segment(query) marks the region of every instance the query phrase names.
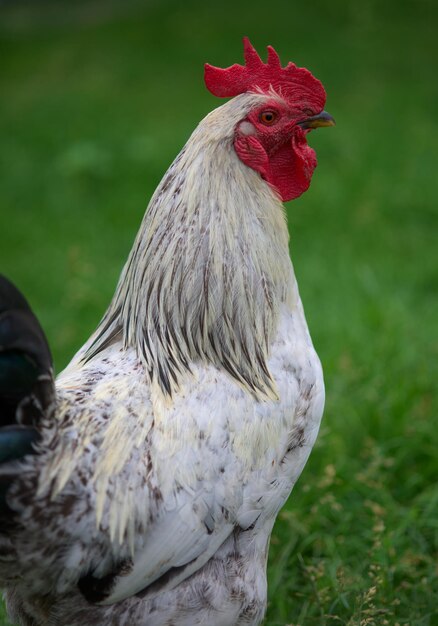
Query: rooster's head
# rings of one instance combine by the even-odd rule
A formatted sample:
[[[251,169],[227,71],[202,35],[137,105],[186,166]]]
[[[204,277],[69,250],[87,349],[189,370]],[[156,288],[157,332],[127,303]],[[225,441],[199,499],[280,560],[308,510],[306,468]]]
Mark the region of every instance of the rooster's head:
[[[248,39],[244,38],[245,67],[237,64],[225,69],[205,65],[205,80],[207,88],[217,97],[232,97],[246,93],[255,93],[263,96],[236,126],[234,132],[234,148],[241,161],[258,172],[277,191],[284,202],[297,197],[307,190],[317,163],[314,150],[307,145],[306,135],[314,128],[334,125],[334,119],[323,110],[326,98],[324,87],[307,69],[299,68],[291,62],[284,69],[275,50],[268,46],[268,62],[264,64]]]

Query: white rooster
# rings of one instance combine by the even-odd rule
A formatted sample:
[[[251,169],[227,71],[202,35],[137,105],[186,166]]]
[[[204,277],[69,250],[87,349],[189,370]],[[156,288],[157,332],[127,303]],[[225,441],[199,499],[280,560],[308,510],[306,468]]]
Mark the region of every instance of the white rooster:
[[[213,95],[233,98],[211,113],[201,122],[164,177],[153,196],[111,304],[97,331],[53,384],[50,353],[43,334],[24,297],[4,278],[0,284],[0,575],[11,620],[25,626],[213,626],[260,625],[267,601],[266,566],[269,540],[275,519],[302,471],[316,438],[325,400],[321,367],[310,338],[288,250],[288,233],[282,201],[297,197],[308,188],[317,161],[305,138],[310,129],[335,123],[324,110],[325,91],[311,73],[290,63],[282,69],[277,53],[269,46],[267,63],[262,62],[247,38],[243,40],[246,65],[221,69],[206,65],[205,81]]]

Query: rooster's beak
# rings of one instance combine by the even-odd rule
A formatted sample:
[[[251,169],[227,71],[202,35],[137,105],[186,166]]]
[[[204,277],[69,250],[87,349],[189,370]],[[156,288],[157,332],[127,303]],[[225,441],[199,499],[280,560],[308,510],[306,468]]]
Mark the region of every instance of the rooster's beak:
[[[320,114],[310,117],[298,123],[297,125],[304,129],[313,129],[321,127],[334,126],[335,122],[334,118],[328,113],[326,111],[322,111]]]

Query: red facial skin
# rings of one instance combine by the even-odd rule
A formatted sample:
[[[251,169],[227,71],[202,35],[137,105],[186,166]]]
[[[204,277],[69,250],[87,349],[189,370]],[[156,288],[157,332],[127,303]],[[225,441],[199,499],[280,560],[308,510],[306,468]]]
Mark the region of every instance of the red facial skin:
[[[303,130],[297,123],[321,112],[322,108],[320,103],[316,110],[306,107],[301,110],[297,107],[288,107],[273,99],[250,112],[248,116],[237,125],[235,133],[234,145],[236,152],[243,163],[255,170],[277,191],[283,201],[291,200],[299,196],[308,189],[313,172],[317,164],[316,156],[314,150],[307,145],[306,135],[310,130]],[[275,117],[273,123],[266,123],[262,118],[263,112],[273,112]],[[255,134],[245,134],[244,122],[249,122],[255,129]]]

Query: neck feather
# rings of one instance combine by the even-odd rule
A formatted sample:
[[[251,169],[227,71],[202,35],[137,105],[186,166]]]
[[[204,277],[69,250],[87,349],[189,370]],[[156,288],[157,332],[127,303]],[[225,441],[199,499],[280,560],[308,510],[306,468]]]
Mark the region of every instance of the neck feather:
[[[233,378],[258,398],[276,397],[275,386],[266,364],[282,303],[293,304],[295,282],[288,253],[288,234],[282,203],[258,174],[239,161],[233,147],[233,123],[229,124],[229,132],[219,134],[220,120],[228,103],[205,118],[167,172],[152,198],[109,309],[100,324],[85,358],[90,360],[116,338],[123,337],[125,346],[135,346],[152,382],[156,380],[165,394],[171,395],[193,362],[201,360],[225,369]]]

